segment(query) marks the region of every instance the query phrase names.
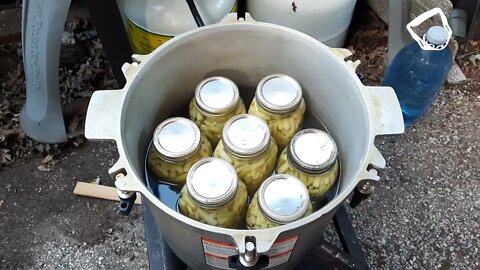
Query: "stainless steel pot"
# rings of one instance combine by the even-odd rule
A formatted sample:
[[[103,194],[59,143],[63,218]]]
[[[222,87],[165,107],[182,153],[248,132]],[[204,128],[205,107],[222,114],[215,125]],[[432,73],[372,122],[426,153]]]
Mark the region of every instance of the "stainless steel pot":
[[[268,266],[278,269],[291,269],[318,240],[339,206],[361,180],[380,180],[375,169],[367,170],[367,165],[382,169],[386,162],[373,144],[375,135],[400,133],[404,131],[401,110],[393,89],[386,87],[367,87],[361,84],[354,71],[359,62],[346,62],[342,59],[350,53],[344,49],[331,49],[314,39],[297,31],[279,26],[251,21],[237,22],[234,14],[220,25],[209,26],[180,35],[148,55],[134,55],[134,63],[123,65],[123,70],[128,82],[122,90],[96,91],[92,97],[88,110],[86,124],[86,137],[91,140],[116,140],[120,159],[108,172],[116,179],[116,187],[122,191],[138,191],[144,196],[143,202],[149,204],[159,228],[168,244],[178,257],[195,269],[220,269],[228,267],[225,257],[236,254],[243,265],[255,265],[258,258],[270,257]],[[265,230],[237,230],[214,227],[197,222],[174,211],[165,205],[147,189],[144,179],[144,156],[155,125],[175,112],[179,106],[186,106],[193,95],[196,83],[209,76],[225,76],[237,83],[241,91],[254,93],[255,87],[262,78],[273,73],[289,74],[301,83],[307,107],[324,122],[337,143],[342,166],[339,192],[335,199],[313,214],[287,225]]]

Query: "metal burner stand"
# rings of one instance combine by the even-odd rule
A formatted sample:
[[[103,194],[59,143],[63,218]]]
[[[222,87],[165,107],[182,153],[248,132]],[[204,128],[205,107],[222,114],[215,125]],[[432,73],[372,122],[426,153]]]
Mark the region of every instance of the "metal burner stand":
[[[326,269],[337,269],[341,270],[354,269],[369,269],[363,252],[356,234],[344,205],[341,205],[338,210],[333,220],[336,232],[343,248],[342,249],[326,241],[322,241],[311,253],[306,255],[304,261],[297,269],[307,270]],[[158,227],[153,218],[151,210],[148,204],[143,204],[145,230],[147,243],[149,263],[151,270],[172,270],[189,269],[170,249],[163,239]]]

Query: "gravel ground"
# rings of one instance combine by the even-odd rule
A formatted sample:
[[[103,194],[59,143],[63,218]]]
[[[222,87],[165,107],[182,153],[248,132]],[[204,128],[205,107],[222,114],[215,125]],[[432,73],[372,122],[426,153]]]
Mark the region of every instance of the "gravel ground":
[[[55,241],[48,240],[33,248],[33,262],[34,268],[51,269],[149,269],[146,260],[147,249],[145,243],[144,232],[141,219],[137,219],[139,220],[122,222],[123,230],[115,231],[111,228],[106,229],[105,235],[108,235],[108,239],[101,243],[89,245],[85,242],[78,242],[78,240],[67,237],[54,231],[50,231]],[[115,211],[116,205],[112,204],[111,210]],[[42,233],[49,231],[47,228],[41,229]],[[141,213],[133,213],[138,216]]]
[[[446,87],[430,112],[416,125],[400,136],[379,138],[377,144],[388,162],[387,168],[381,172],[382,180],[371,198],[350,213],[369,263],[372,269],[479,269],[480,209],[479,145],[480,91],[480,82],[472,82],[464,86]],[[114,162],[116,153],[113,144],[88,142],[75,150],[64,154],[50,172],[41,172],[36,168],[42,159],[33,159],[10,167],[0,172],[0,217],[4,222],[0,224],[0,231],[5,232],[5,239],[0,242],[0,269],[146,269],[148,265],[141,210],[138,206],[129,218],[120,216],[116,213],[116,203],[78,197],[71,194],[76,180],[87,181],[99,177],[104,184],[112,184],[105,170]]]
[[[382,180],[371,199],[352,212],[355,226],[368,257],[369,264],[375,269],[480,269],[479,257],[480,217],[480,136],[480,81],[457,87],[446,87],[431,111],[416,125],[409,129],[402,136],[386,137],[378,140],[379,148],[387,160],[388,166],[382,173]]]
[[[99,177],[101,184],[112,185],[112,181],[105,170],[116,161],[116,151],[112,143],[86,143],[80,147],[64,153],[58,157],[58,162],[48,171],[41,171],[37,167],[42,162],[42,158],[32,158],[23,162],[18,162],[0,172],[0,244],[0,269],[147,269],[146,256],[146,249],[141,208],[137,207],[128,218],[117,214],[117,204],[113,202],[75,196],[72,192],[77,181],[89,182]]]
[[[466,70],[470,70],[470,81],[463,85],[447,85],[432,109],[420,122],[400,136],[378,138],[377,145],[387,160],[387,168],[381,172],[382,180],[376,188],[374,195],[355,210],[349,210],[370,266],[374,269],[480,269],[479,259],[480,219],[480,160],[480,122],[480,79],[473,66],[460,66]],[[137,206],[129,217],[120,216],[116,211],[116,203],[74,196],[72,192],[76,181],[90,181],[99,177],[102,184],[113,185],[105,170],[117,159],[114,144],[88,142],[83,144],[74,144],[56,152],[37,151],[29,156],[19,155],[0,171],[0,269],[148,269],[141,208]],[[355,52],[354,58],[363,60],[359,70],[366,76],[365,84],[378,85],[384,67],[383,60],[386,50],[386,27],[377,19],[367,27],[362,26],[347,45]],[[63,67],[61,75],[70,78],[81,77],[82,73],[70,73]],[[41,164],[45,154],[53,154],[53,160]],[[35,148],[33,144],[21,144],[24,149]],[[85,80],[93,87],[98,79]],[[108,76],[101,75],[101,81],[109,81]],[[17,106],[12,106],[12,114],[16,113]],[[92,57],[99,59],[95,52]],[[106,74],[102,71],[94,74]]]

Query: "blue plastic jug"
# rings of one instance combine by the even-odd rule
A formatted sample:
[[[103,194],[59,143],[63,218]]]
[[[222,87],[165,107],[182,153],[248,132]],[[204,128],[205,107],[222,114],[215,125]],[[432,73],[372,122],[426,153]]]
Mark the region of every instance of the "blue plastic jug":
[[[386,71],[382,85],[391,87],[395,90],[401,106],[404,119],[405,126],[408,127],[421,117],[431,106],[441,89],[452,66],[452,52],[447,46],[451,36],[451,32],[445,17],[444,26],[434,26],[430,28],[424,36],[420,38],[413,32],[412,27],[418,25],[428,18],[438,13],[441,15],[443,20],[444,15],[440,9],[435,9],[423,14],[410,23],[407,27],[415,41],[401,49],[395,57]]]

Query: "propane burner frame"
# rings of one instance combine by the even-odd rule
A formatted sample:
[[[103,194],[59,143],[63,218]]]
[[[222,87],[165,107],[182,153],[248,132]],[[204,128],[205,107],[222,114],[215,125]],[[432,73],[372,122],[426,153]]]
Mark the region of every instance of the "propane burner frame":
[[[341,249],[335,244],[322,240],[313,251],[306,255],[303,261],[296,269],[308,270],[321,269],[358,269],[365,270],[369,269],[364,252],[362,251],[361,244],[353,227],[344,204],[338,208],[333,220],[335,230],[342,247]],[[143,204],[143,208],[145,232],[148,253],[149,269],[154,270],[177,270],[189,269],[171,250],[165,242],[154,220],[149,204]],[[231,259],[230,264],[237,269],[258,269],[256,268],[246,268],[236,261]]]

